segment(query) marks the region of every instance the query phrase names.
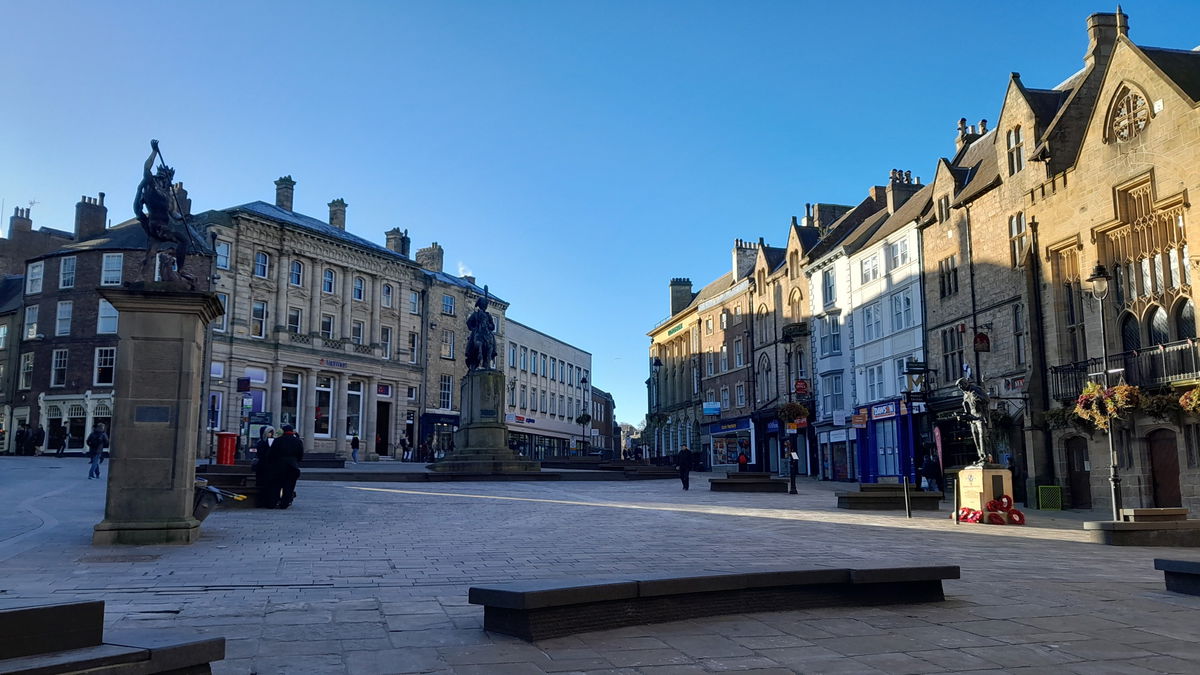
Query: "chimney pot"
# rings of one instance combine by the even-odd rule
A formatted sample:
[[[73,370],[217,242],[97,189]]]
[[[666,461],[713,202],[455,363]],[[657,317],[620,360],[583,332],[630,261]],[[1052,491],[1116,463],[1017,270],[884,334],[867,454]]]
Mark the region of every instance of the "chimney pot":
[[[979,132],[981,135],[987,133],[987,119],[981,119],[979,123]]]
[[[76,211],[74,227],[74,237],[76,241],[87,240],[104,234],[107,220],[107,209],[103,204],[103,193],[97,198],[91,198],[84,195],[76,206]]]

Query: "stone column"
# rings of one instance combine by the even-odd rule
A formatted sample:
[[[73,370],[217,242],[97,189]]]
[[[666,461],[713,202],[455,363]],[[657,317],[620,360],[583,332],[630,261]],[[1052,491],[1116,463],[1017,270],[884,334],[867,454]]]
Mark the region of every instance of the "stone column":
[[[203,353],[207,324],[222,313],[221,306],[214,293],[174,290],[167,284],[146,284],[154,289],[100,289],[101,295],[121,313],[115,390],[114,429],[120,438],[120,451],[111,456],[104,520],[94,527],[94,545],[191,543],[198,537],[199,523],[192,515],[198,437],[195,432],[202,420],[202,406],[194,405],[200,398],[202,381],[209,375]]]
[[[364,385],[366,388],[364,401],[363,422],[363,434],[360,438],[361,444],[366,450],[365,456],[369,458],[373,454],[377,457],[375,439],[378,427],[376,418],[377,412],[377,401],[378,377],[370,376]]]
[[[282,401],[282,388],[283,366],[276,361],[269,379],[269,385],[271,388],[268,394],[268,404],[272,417],[271,426],[275,427],[278,433],[281,421]]]
[[[300,422],[300,427],[306,452],[313,452],[315,441],[316,384],[317,378],[317,370],[313,368],[306,368],[303,375],[304,379],[302,396],[303,400],[303,418]]]
[[[314,258],[309,260],[310,292],[309,315],[308,322],[310,333],[316,333],[320,332],[321,310],[321,302],[322,292],[321,287],[323,270],[319,261]],[[315,340],[313,346],[317,346]]]
[[[288,255],[281,251],[278,260],[277,286],[274,304],[274,319],[271,325],[275,327],[276,340],[283,339],[278,333],[286,330],[287,310],[287,291],[289,284],[290,264]]]
[[[348,444],[345,433],[346,429],[345,421],[348,411],[347,395],[348,391],[347,385],[348,381],[346,373],[342,372],[336,375],[334,382],[332,414],[330,416],[330,433],[335,442],[335,453],[338,458],[348,458]]]

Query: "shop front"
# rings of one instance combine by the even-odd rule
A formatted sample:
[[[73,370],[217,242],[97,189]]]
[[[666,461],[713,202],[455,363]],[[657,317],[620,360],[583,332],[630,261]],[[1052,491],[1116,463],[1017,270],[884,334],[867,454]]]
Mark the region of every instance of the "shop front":
[[[421,443],[420,448],[436,459],[454,450],[454,434],[458,427],[460,418],[458,414],[432,413],[423,413],[420,419],[420,431]]]
[[[846,481],[858,481],[857,442],[857,429],[851,428],[836,428],[818,433],[819,454],[820,462],[820,475],[821,480]]]
[[[756,457],[761,459],[761,466],[755,466],[753,470],[770,472],[780,475],[788,475],[789,468],[787,444],[785,442],[784,427],[778,418],[777,408],[757,412],[752,416],[756,440]]]
[[[865,441],[860,444],[859,464],[862,468],[861,479],[863,483],[901,482],[903,476],[908,476],[910,483],[917,483],[916,470],[919,465],[918,457],[920,452],[919,432],[921,421],[917,419],[923,409],[923,404],[917,403],[910,405],[901,398],[874,404],[859,410],[858,417],[866,416],[866,423],[861,434]]]
[[[709,462],[714,470],[737,470],[737,457],[743,452],[749,457],[750,465],[755,467],[758,459],[754,442],[754,431],[750,416],[709,424],[707,428],[710,451]]]

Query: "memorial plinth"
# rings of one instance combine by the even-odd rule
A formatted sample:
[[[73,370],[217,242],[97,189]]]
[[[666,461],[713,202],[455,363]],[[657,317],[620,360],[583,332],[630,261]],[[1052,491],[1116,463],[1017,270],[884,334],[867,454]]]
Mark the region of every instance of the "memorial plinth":
[[[988,501],[998,500],[1004,495],[1013,496],[1011,471],[1001,465],[987,464],[980,466],[967,466],[958,472],[959,507],[968,507],[975,511],[985,511]]]
[[[94,527],[93,545],[192,543],[199,535],[199,521],[192,517],[196,453],[203,406],[200,386],[209,373],[203,356],[207,323],[222,314],[222,306],[213,293],[181,290],[174,284],[147,284],[139,288],[99,290],[101,295],[119,312],[119,342],[116,369],[114,417],[110,432],[113,440],[104,520]]]
[[[461,424],[455,436],[455,450],[442,460],[427,466],[433,471],[450,473],[493,474],[540,472],[540,463],[520,458],[507,446],[507,431],[502,417],[505,387],[505,377],[501,371],[493,369],[476,369],[468,372],[461,385]]]

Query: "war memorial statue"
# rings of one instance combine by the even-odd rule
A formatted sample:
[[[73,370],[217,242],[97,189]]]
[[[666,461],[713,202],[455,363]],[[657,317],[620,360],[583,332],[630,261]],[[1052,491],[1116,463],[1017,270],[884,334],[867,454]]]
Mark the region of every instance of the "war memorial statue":
[[[981,466],[990,461],[988,444],[989,434],[989,419],[988,406],[990,401],[988,396],[983,389],[966,378],[959,378],[956,383],[963,395],[962,405],[963,411],[959,414],[959,418],[969,423],[978,457],[976,465]]]
[[[173,183],[175,171],[163,161],[157,140],[150,140],[152,151],[144,164],[142,181],[138,185],[133,207],[136,217],[146,233],[149,243],[142,267],[143,282],[153,280],[153,263],[158,256],[163,256],[159,266],[161,280],[168,281],[186,280],[191,289],[195,290],[196,277],[184,271],[191,238],[191,234],[187,225],[187,214],[180,210]],[[157,171],[151,172],[156,158],[160,161]],[[169,256],[161,251],[165,248],[171,248],[173,252]]]

